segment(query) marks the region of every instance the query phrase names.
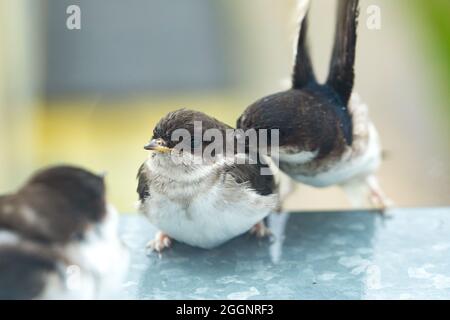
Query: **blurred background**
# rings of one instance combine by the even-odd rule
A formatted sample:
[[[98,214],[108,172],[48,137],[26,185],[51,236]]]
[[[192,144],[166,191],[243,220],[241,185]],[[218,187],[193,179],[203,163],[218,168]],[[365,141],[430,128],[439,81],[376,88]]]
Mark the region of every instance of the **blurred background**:
[[[123,212],[135,212],[137,169],[147,156],[142,147],[151,136],[154,124],[167,112],[182,107],[204,111],[232,125],[246,106],[261,96],[288,88],[293,57],[293,44],[297,34],[298,0],[254,0],[128,0],[0,0],[0,194],[17,189],[33,171],[47,165],[64,163],[77,164],[97,172],[107,172],[110,199]],[[356,89],[369,105],[371,116],[379,130],[387,156],[379,175],[385,191],[399,206],[438,206],[450,204],[450,87],[450,0],[361,0],[361,8],[356,69]],[[333,39],[336,1],[312,0],[310,38],[315,68],[321,79],[325,78]],[[288,201],[288,208],[301,210],[343,208],[349,207],[344,194],[338,188],[316,189],[300,186]],[[73,3],[81,7],[81,30],[70,30],[66,27],[67,7]],[[376,4],[381,10],[381,30],[371,30],[366,26],[367,8]]]

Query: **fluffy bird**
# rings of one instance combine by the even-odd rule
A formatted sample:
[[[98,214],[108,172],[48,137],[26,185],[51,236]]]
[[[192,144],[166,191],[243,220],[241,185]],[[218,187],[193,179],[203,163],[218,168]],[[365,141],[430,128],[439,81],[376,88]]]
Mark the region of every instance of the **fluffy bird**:
[[[159,121],[153,131],[153,138],[144,148],[149,151],[149,155],[138,171],[138,180],[139,210],[160,230],[152,241],[148,243],[148,248],[159,252],[170,245],[172,239],[201,248],[212,248],[250,230],[259,237],[267,236],[269,232],[262,220],[277,207],[276,186],[272,175],[261,175],[261,169],[268,166],[259,161],[252,165],[248,160],[244,163],[238,161],[239,157],[249,158],[248,154],[238,153],[236,148],[229,154],[218,149],[212,152],[213,157],[205,157],[206,151],[213,141],[203,138],[212,130],[219,135],[215,139],[223,139],[223,146],[232,139],[226,133],[231,127],[203,113],[191,110],[181,109],[168,114]],[[173,138],[180,132],[188,134],[186,138],[177,140]],[[195,123],[201,123],[201,130],[195,130]]]
[[[104,178],[81,169],[69,166],[59,166],[43,170],[37,173],[20,189],[16,193],[0,197],[0,299],[89,299],[105,297],[118,288],[127,269],[128,254],[117,236],[117,213],[113,207],[106,202]]]
[[[357,0],[339,0],[338,4],[337,21],[335,37],[328,77],[325,83],[321,84],[316,80],[306,42],[308,17],[307,12],[301,23],[293,72],[291,89],[264,97],[248,107],[237,121],[237,127],[244,129],[279,129],[279,154],[273,156],[282,171],[296,181],[316,187],[325,187],[339,184],[347,193],[354,207],[366,204],[368,199],[375,206],[385,208],[390,202],[379,186],[375,173],[381,162],[381,150],[379,137],[376,128],[368,116],[368,108],[353,91],[358,2]]]

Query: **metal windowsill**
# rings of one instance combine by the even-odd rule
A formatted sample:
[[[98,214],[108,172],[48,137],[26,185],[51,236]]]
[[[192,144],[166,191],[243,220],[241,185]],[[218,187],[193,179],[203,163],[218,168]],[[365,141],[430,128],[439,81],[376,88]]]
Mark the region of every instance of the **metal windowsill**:
[[[131,266],[120,297],[127,299],[450,299],[450,208],[420,208],[414,209],[392,209],[390,217],[386,218],[369,211],[293,213],[269,216],[269,223],[274,235],[273,241],[258,240],[246,234],[212,250],[204,250],[177,243],[161,255],[145,255],[145,244],[153,237],[156,230],[142,215],[123,215],[121,223],[121,236],[131,252]]]

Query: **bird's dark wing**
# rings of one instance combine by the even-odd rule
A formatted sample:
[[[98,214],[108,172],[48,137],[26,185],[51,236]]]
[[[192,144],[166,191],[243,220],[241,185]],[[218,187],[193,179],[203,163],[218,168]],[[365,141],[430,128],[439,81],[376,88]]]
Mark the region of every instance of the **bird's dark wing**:
[[[261,163],[257,164],[233,164],[226,167],[226,173],[231,175],[238,184],[246,183],[260,195],[270,195],[274,193],[276,188],[275,181],[273,175],[261,175],[261,168],[268,168],[268,166]]]
[[[148,173],[147,175],[148,169],[144,162],[140,167],[137,175],[138,183],[137,192],[139,196],[139,201],[143,202],[144,200],[150,196],[149,187],[149,182]]]
[[[294,89],[300,89],[304,87],[308,84],[312,82],[316,82],[315,74],[314,73],[307,42],[308,16],[308,12],[307,12],[301,23],[298,40],[297,47],[295,62],[292,79],[292,85]]]
[[[37,253],[30,252],[14,247],[4,247],[0,249],[0,299],[27,300],[37,298],[46,290],[46,279],[50,273],[58,274],[56,262],[48,257]]]
[[[355,52],[357,33],[356,35],[358,11],[358,0],[339,0],[338,5],[337,20],[334,44],[330,65],[329,74],[327,80],[327,84],[335,90],[346,106],[348,102],[353,89],[354,79],[354,72]]]

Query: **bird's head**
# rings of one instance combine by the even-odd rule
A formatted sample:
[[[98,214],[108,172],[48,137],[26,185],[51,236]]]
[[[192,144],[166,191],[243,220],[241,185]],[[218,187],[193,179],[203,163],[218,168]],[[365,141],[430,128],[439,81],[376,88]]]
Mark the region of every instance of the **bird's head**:
[[[197,158],[202,158],[196,160],[204,160],[204,152],[211,143],[220,140],[223,145],[226,138],[226,130],[231,128],[218,120],[201,112],[185,109],[180,109],[169,113],[158,122],[153,131],[153,135],[149,142],[143,148],[151,152],[151,157],[164,161],[174,160],[176,162],[177,160],[186,163]],[[215,153],[222,150],[213,149]]]
[[[29,239],[51,243],[67,244],[80,241],[87,238],[90,233],[97,232],[99,239],[105,235],[99,232],[111,219],[114,214],[106,202],[106,188],[103,176],[94,174],[81,168],[69,166],[56,166],[37,171],[16,193],[11,195],[2,209],[2,222],[9,228]]]

